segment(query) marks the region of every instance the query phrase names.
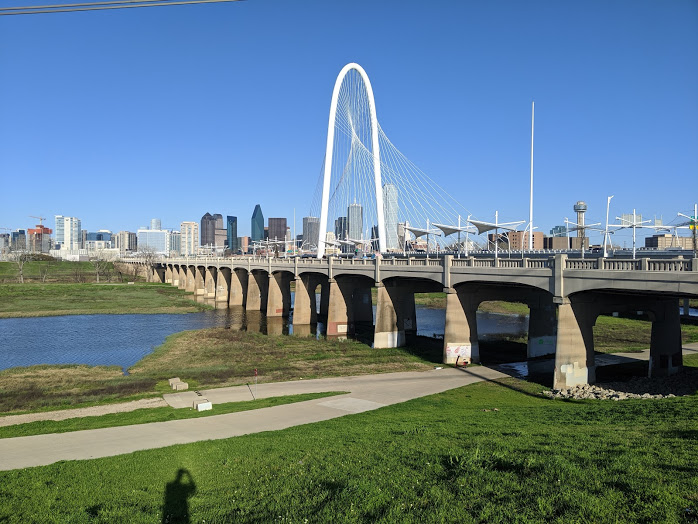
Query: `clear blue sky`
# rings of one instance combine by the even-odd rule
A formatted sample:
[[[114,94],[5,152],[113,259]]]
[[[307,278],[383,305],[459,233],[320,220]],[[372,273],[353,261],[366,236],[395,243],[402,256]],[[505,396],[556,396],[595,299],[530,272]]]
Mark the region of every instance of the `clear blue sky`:
[[[330,97],[337,73],[347,62],[359,62],[371,77],[382,128],[401,151],[480,219],[492,220],[497,208],[504,219],[528,219],[528,202],[531,100],[536,102],[535,196],[534,221],[544,232],[572,215],[573,202],[584,199],[589,206],[588,221],[605,221],[606,196],[613,195],[611,216],[636,209],[645,216],[672,220],[678,211],[689,212],[698,198],[698,2],[693,0],[643,1],[499,1],[250,0],[236,3],[0,18],[0,228],[29,227],[36,221],[27,215],[58,215],[79,216],[85,229],[134,230],[157,216],[165,227],[177,228],[182,220],[198,220],[206,212],[238,215],[241,234],[249,234],[249,218],[259,202],[266,217],[296,215],[298,226],[309,209],[323,161]]]

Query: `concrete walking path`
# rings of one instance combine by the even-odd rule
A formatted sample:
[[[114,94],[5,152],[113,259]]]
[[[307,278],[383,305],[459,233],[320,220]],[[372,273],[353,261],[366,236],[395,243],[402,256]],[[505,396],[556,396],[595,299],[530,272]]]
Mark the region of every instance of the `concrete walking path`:
[[[507,377],[507,375],[485,367],[477,367],[465,369],[447,368],[422,372],[408,372],[263,384],[258,385],[258,396],[273,396],[326,391],[349,391],[349,394],[254,410],[206,417],[64,433],[0,439],[0,470],[9,470],[50,464],[62,460],[77,460],[104,457],[192,442],[221,439],[253,433],[283,429],[294,426],[327,420],[350,414],[363,412],[452,389],[476,382]],[[214,403],[252,399],[247,385],[201,392]],[[199,398],[193,391],[180,394],[167,395],[167,401],[173,405],[189,407],[194,397]]]
[[[257,388],[257,398],[332,391],[348,391],[348,394],[249,411],[190,419],[64,433],[0,439],[0,470],[9,470],[50,464],[58,461],[89,459],[206,440],[222,439],[253,433],[283,429],[294,426],[321,421],[370,410],[445,391],[484,380],[504,378],[510,375],[482,366],[463,369],[444,368],[421,372],[405,372],[260,384]],[[164,395],[164,401],[174,408],[190,408],[194,399],[207,398],[215,405],[221,403],[252,400],[253,386],[239,386],[202,391],[200,396],[193,391]],[[601,366],[636,360],[649,360],[648,350],[640,353],[621,353],[596,356],[596,364]],[[698,343],[684,345],[683,355],[698,353]]]

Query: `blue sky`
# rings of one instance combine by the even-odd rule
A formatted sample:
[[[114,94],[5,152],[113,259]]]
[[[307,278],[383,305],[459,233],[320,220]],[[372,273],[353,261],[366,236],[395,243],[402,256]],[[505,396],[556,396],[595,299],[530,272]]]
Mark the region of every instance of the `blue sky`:
[[[240,234],[249,234],[249,219],[257,202],[266,216],[297,217],[297,225],[309,210],[323,161],[330,98],[336,75],[347,62],[359,62],[371,77],[381,127],[402,152],[480,219],[527,219],[528,205],[531,100],[536,102],[534,222],[545,232],[571,215],[574,202],[584,200],[589,205],[588,222],[605,220],[606,197],[613,194],[611,216],[636,209],[645,216],[673,220],[677,211],[689,212],[698,198],[698,3],[692,0],[650,1],[302,1],[249,0],[238,3],[28,16],[0,17],[0,228],[29,227],[36,221],[28,216],[61,214],[80,217],[85,229],[133,230],[159,216],[164,227],[177,228],[182,220],[198,220],[206,212],[238,215]]]

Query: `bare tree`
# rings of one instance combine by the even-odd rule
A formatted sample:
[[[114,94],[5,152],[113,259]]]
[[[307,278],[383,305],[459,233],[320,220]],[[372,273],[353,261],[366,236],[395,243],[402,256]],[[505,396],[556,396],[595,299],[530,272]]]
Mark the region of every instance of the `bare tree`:
[[[152,270],[155,263],[159,256],[153,247],[147,246],[139,247],[138,253],[139,257],[143,260],[146,271],[146,281],[151,283],[152,279]],[[134,263],[134,276],[137,275],[138,269],[138,265]]]
[[[115,258],[113,254],[102,250],[97,250],[90,261],[95,273],[96,282],[100,283],[100,276],[106,276],[109,282],[110,278],[110,269]]]
[[[16,264],[18,271],[18,277],[19,283],[24,284],[24,267],[26,263],[32,259],[32,254],[24,250],[16,250],[9,253],[8,259]]]
[[[85,282],[84,268],[83,267],[80,262],[75,262],[75,264],[73,270],[73,275],[74,281],[78,283],[82,283]]]

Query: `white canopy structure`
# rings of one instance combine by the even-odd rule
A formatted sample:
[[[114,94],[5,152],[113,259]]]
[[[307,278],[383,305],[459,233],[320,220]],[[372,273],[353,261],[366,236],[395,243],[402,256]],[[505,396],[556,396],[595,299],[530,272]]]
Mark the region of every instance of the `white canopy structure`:
[[[497,238],[499,229],[503,229],[509,231],[516,231],[516,226],[523,224],[526,221],[520,221],[501,223],[498,222],[498,211],[495,211],[495,221],[494,223],[468,219],[468,223],[469,223],[475,226],[479,234],[494,230],[495,232],[495,258],[498,258],[498,245]]]
[[[460,259],[461,247],[460,236],[461,232],[466,232],[466,251],[465,256],[468,257],[468,234],[472,232],[474,233],[478,230],[469,226],[463,227],[461,225],[461,218],[459,214],[458,221],[458,226],[449,225],[441,224],[434,223],[433,225],[441,230],[446,237],[455,233],[458,233],[458,254]],[[470,220],[470,216],[468,216],[468,221]]]

